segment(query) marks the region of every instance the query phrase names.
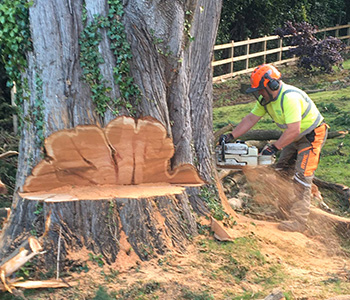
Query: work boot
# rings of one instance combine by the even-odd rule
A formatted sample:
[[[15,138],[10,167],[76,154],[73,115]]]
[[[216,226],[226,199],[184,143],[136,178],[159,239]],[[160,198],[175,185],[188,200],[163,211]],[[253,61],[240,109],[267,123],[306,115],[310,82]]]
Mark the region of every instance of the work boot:
[[[289,220],[287,221],[283,221],[278,225],[278,229],[283,231],[296,232],[303,232],[307,229],[306,225],[301,223],[296,220]]]

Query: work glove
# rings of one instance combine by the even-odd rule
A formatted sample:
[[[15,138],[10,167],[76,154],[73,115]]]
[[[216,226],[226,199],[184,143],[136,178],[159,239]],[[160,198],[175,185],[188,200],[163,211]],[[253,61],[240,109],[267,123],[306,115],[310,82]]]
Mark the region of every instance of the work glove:
[[[278,148],[273,144],[267,144],[262,150],[260,153],[262,155],[275,155],[277,151],[278,153]]]
[[[221,135],[219,139],[219,143],[221,146],[222,142],[228,143],[233,142],[235,138],[234,137],[230,132],[229,134],[225,135]]]

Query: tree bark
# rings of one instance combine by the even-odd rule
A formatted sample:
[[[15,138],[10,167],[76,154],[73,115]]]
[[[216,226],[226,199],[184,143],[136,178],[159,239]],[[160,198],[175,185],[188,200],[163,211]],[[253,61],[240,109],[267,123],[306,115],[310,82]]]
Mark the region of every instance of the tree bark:
[[[81,66],[81,47],[79,43],[81,32],[99,16],[107,16],[109,8],[117,1],[98,0],[72,1],[38,0],[29,8],[33,51],[27,54],[28,67],[23,75],[23,81],[27,82],[22,109],[24,120],[21,133],[16,187],[10,219],[2,232],[0,243],[0,258],[26,238],[30,231],[42,232],[46,213],[51,210],[52,225],[44,246],[52,246],[52,251],[45,256],[49,265],[55,258],[59,231],[61,227],[63,246],[61,251],[63,256],[73,250],[78,250],[84,247],[95,253],[102,253],[107,262],[113,263],[122,249],[132,249],[143,260],[172,249],[183,251],[196,231],[195,217],[191,211],[191,204],[195,211],[207,213],[205,206],[199,197],[199,188],[187,188],[186,192],[176,195],[137,199],[125,198],[107,199],[100,201],[86,201],[44,204],[23,199],[18,195],[26,178],[42,157],[40,135],[48,136],[57,130],[73,128],[78,125],[95,124],[103,127],[115,117],[110,109],[103,115],[96,114],[96,104],[92,101],[93,93],[90,87],[83,79],[83,70]],[[208,182],[212,182],[213,163],[212,156],[212,83],[211,62],[222,1],[189,0],[183,1],[148,1],[122,0],[124,14],[117,16],[125,28],[126,36],[131,48],[130,72],[141,93],[141,100],[139,104],[130,100],[137,109],[137,117],[150,115],[161,122],[174,142],[175,152],[171,162],[173,168],[185,163],[195,164],[201,177]],[[117,60],[112,50],[107,28],[98,28],[102,38],[97,48],[105,61],[99,65],[100,72],[109,88],[108,95],[111,100],[108,106],[114,106],[112,99],[119,99],[122,95],[120,87],[113,78],[113,70]],[[128,108],[118,106],[119,115],[128,115]],[[126,236],[127,243],[120,243],[122,236]],[[42,122],[38,122],[38,113],[42,114]]]

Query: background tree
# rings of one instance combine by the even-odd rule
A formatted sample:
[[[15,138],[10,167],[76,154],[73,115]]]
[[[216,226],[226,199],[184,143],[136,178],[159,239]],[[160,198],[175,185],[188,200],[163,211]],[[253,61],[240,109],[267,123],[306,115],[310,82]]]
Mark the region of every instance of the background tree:
[[[301,22],[305,21],[320,28],[331,27],[337,24],[347,24],[350,20],[349,6],[346,0],[334,0],[336,1],[326,0],[317,1],[311,0],[304,0],[300,1],[290,0],[285,1],[271,0],[264,1],[258,0],[240,1],[226,0],[223,6],[220,24],[217,37],[217,44],[226,43],[231,40],[243,40],[247,38],[254,38],[266,35],[271,35],[277,27],[282,27],[286,21],[294,22]]]
[[[23,0],[5,0],[0,11],[0,22],[7,24],[3,32],[16,32],[1,39],[2,54],[10,79],[18,81],[17,101],[22,119],[16,190],[20,190],[27,176],[42,157],[43,139],[58,130],[86,124],[97,124],[104,126],[117,115],[151,116],[162,122],[173,139],[176,151],[171,166],[195,162],[202,178],[212,183],[212,81],[211,66],[212,52],[219,20],[221,1],[139,1],[99,0],[71,1],[37,0],[32,5]],[[124,231],[131,246],[140,258],[145,259],[156,253],[164,253],[169,247],[184,248],[191,235],[196,233],[196,224],[189,205],[189,199],[195,211],[206,210],[195,187],[180,195],[147,199],[122,199],[45,204],[24,200],[15,194],[12,207],[13,212],[9,222],[3,230],[0,243],[1,257],[29,233],[41,235],[46,214],[51,210],[52,223],[47,242],[55,247],[60,227],[65,241],[62,254],[66,254],[68,249],[85,247],[97,253],[102,253],[107,261],[114,261],[121,247],[118,241]],[[164,229],[160,230],[155,216],[157,212],[164,217]],[[52,250],[47,256],[48,261],[54,258],[55,254]]]

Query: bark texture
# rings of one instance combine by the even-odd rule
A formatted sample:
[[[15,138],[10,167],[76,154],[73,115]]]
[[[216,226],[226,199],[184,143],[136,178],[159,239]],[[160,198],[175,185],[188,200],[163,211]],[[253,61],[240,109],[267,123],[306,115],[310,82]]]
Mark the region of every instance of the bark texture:
[[[22,109],[25,122],[22,128],[17,179],[17,190],[14,198],[11,217],[3,231],[0,243],[0,259],[17,242],[24,239],[31,230],[42,230],[46,213],[51,209],[52,223],[47,242],[56,250],[59,228],[61,228],[64,242],[63,253],[84,247],[97,253],[102,253],[109,262],[113,262],[120,251],[119,239],[125,232],[128,242],[141,259],[145,259],[157,253],[163,253],[172,247],[180,251],[185,247],[190,235],[196,234],[195,218],[191,212],[190,205],[205,213],[205,208],[198,196],[198,188],[190,188],[184,193],[178,195],[139,199],[118,198],[113,200],[54,203],[41,205],[36,202],[23,200],[18,194],[26,179],[42,156],[40,134],[46,137],[59,130],[72,128],[78,125],[96,124],[103,127],[114,118],[112,111],[107,111],[103,117],[96,113],[90,87],[83,79],[83,71],[80,65],[80,35],[86,25],[82,20],[85,13],[87,24],[95,19],[97,15],[106,16],[109,8],[107,0],[64,1],[50,0],[36,0],[30,8],[30,18],[33,52],[27,54],[28,67],[22,78],[29,83]],[[131,73],[141,92],[141,101],[138,107],[138,116],[151,116],[161,122],[174,142],[175,152],[172,162],[172,167],[187,163],[195,164],[203,180],[211,181],[212,175],[212,84],[211,61],[222,1],[188,0],[184,1],[164,0],[145,1],[133,0],[123,0],[124,15],[120,19],[124,25],[127,39],[130,44],[133,57],[130,62]],[[107,37],[107,29],[99,29],[102,39],[97,48],[105,60],[99,67],[105,81],[110,88],[109,95],[111,99],[118,99],[122,93],[112,77],[116,60]],[[43,117],[42,128],[37,119],[39,110]],[[119,114],[124,115],[129,110],[119,107]]]

